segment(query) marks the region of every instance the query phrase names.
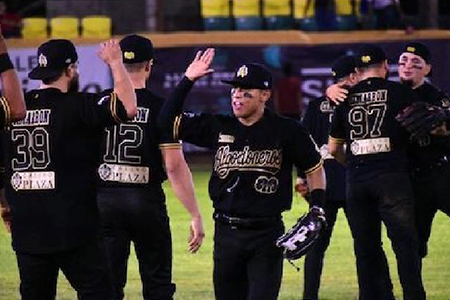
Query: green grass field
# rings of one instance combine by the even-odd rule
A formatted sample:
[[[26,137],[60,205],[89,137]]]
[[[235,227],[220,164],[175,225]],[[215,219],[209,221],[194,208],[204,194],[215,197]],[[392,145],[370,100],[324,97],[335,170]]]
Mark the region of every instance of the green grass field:
[[[167,193],[167,201],[171,222],[174,250],[174,280],[177,285],[176,300],[199,300],[214,299],[212,284],[212,250],[213,228],[211,204],[207,194],[207,184],[209,172],[203,169],[194,169],[193,173],[198,197],[204,218],[206,234],[205,241],[199,253],[192,255],[187,252],[187,245],[189,217],[179,202],[175,199],[169,185],[165,186]],[[326,255],[325,266],[322,278],[322,285],[320,293],[321,300],[350,300],[357,299],[357,289],[355,261],[350,233],[344,214],[340,212],[329,250]],[[429,250],[429,255],[424,262],[423,277],[429,300],[450,300],[450,290],[449,286],[450,278],[450,220],[439,212],[435,219]],[[15,257],[10,245],[10,237],[5,231],[3,226],[0,226],[0,300],[6,300],[19,299],[18,286],[18,274]],[[302,271],[298,272],[286,262],[279,300],[297,300],[301,299],[303,284]],[[126,289],[126,300],[141,299],[141,286],[135,257],[133,253],[130,261],[128,283]],[[385,237],[385,247],[388,257],[396,295],[398,300],[402,299],[396,268],[395,258],[390,246],[389,240]],[[299,215],[306,211],[307,205],[299,198],[295,198],[292,210],[284,215],[286,226],[291,226]],[[76,294],[61,274],[58,290],[58,299],[71,300],[76,299]],[[303,266],[303,260],[299,260],[299,266]]]

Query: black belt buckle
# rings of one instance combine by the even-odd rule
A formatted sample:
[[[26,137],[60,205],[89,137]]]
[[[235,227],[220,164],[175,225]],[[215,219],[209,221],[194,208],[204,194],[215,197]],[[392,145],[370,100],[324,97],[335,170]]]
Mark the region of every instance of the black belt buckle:
[[[225,214],[221,213],[214,213],[213,218],[217,221],[223,224],[229,225],[233,229],[262,229],[267,228],[274,225],[277,220],[281,220],[281,218],[272,217],[260,218],[244,218],[229,216]]]
[[[227,223],[232,226],[230,227],[233,229],[237,229],[245,223],[241,218],[236,217],[232,217],[224,215],[224,216],[227,220]]]

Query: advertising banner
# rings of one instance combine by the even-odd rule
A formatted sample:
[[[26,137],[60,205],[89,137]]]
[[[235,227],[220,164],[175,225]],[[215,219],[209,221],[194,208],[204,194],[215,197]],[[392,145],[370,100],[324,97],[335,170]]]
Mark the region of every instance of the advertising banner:
[[[312,99],[322,95],[326,87],[333,82],[330,68],[334,60],[342,55],[356,52],[360,44],[330,44],[326,45],[297,45],[237,46],[216,47],[216,55],[212,68],[216,71],[209,76],[198,81],[186,100],[185,109],[192,112],[231,113],[230,98],[230,87],[220,81],[232,78],[236,69],[243,64],[250,62],[262,63],[268,67],[273,75],[275,85],[282,76],[282,68],[287,63],[291,64],[293,72],[300,80],[301,100],[303,107]],[[156,49],[155,54],[156,61],[154,65],[148,88],[158,94],[167,97],[181,79],[187,66],[193,59],[197,51],[204,49],[208,46],[206,42],[204,47],[194,46]],[[79,57],[80,87],[82,91],[96,92],[112,87],[112,81],[109,69],[97,56],[98,44],[77,46]],[[444,40],[430,39],[421,41],[429,47],[432,54],[432,76],[428,79],[449,94],[450,91],[450,40]],[[10,56],[20,76],[25,91],[38,87],[39,81],[28,80],[27,74],[37,63],[36,49],[26,48],[10,49]],[[385,50],[390,62],[390,79],[398,81],[397,62],[406,41],[377,43]],[[273,108],[273,102],[269,100],[268,106]]]

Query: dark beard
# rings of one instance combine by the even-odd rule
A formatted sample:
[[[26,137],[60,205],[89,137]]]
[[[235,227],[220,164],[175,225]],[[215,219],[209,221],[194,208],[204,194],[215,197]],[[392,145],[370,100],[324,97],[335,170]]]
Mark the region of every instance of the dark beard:
[[[80,77],[76,76],[72,78],[68,85],[68,92],[78,92],[79,90],[79,78]]]
[[[404,80],[400,79],[401,83],[406,86],[412,88],[413,86],[413,81],[411,80]]]

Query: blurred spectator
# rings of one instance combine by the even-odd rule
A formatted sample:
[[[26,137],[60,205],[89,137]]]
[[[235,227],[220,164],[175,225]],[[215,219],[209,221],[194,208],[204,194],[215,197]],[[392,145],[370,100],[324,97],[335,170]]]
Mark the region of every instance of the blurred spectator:
[[[274,102],[276,111],[281,115],[299,120],[300,120],[301,116],[302,107],[301,103],[301,99],[300,78],[293,73],[293,66],[289,63],[285,63],[283,66],[283,76],[278,82],[275,87],[274,94]]]
[[[336,12],[335,1],[333,0],[307,0],[304,13],[305,17],[307,14],[307,12],[312,2],[314,1],[315,15],[315,20],[319,31],[329,31],[336,30],[337,26],[336,21]],[[343,0],[338,0],[341,1]]]
[[[366,0],[369,4],[370,9],[374,12],[376,19],[376,29],[398,29],[403,27],[402,20],[403,19],[400,6],[399,4],[399,0]]]
[[[10,12],[8,9],[6,1],[0,1],[0,17],[1,29],[5,38],[14,37],[20,37],[21,21],[20,15],[16,13]]]

